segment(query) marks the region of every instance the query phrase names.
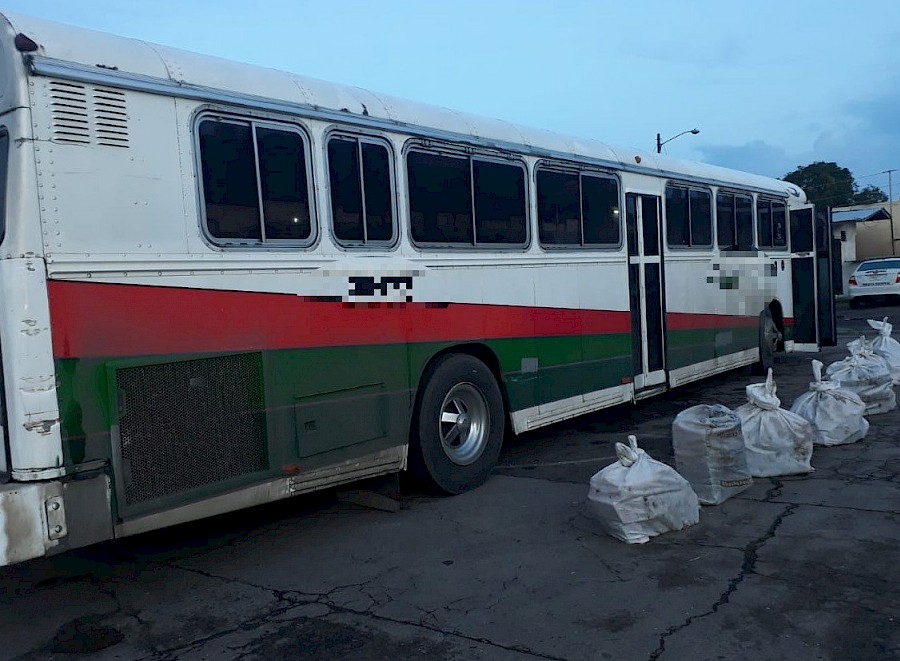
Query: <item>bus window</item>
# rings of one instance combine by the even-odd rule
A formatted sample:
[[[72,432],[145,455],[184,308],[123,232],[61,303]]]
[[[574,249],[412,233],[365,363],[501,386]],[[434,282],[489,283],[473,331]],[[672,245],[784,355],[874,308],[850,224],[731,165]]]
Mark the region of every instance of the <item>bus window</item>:
[[[584,243],[592,245],[618,245],[620,241],[620,223],[618,182],[614,179],[582,175],[582,206]]]
[[[757,204],[757,231],[758,245],[760,248],[773,246],[772,235],[771,208],[769,200],[758,199]]]
[[[525,188],[525,170],[521,164],[482,159],[469,156],[453,156],[412,151],[406,156],[409,183],[410,219],[413,240],[418,243],[523,246],[527,243],[527,208]]]
[[[666,227],[667,243],[671,246],[690,246],[690,225],[687,189],[674,187],[666,187],[665,197]]]
[[[527,238],[524,170],[521,166],[473,159],[474,204],[476,243],[524,244]]]
[[[694,247],[707,248],[712,246],[712,225],[711,194],[707,190],[691,189],[675,186],[666,186],[666,228],[668,245],[674,247]]]
[[[407,166],[411,228],[413,240],[420,243],[473,244],[473,233],[471,210],[471,181],[469,159],[416,151],[410,151],[407,157]]]
[[[537,175],[537,194],[538,198],[539,234],[541,243],[547,245],[581,245],[579,198],[579,182],[577,174],[540,170]]]
[[[583,173],[537,170],[537,188],[540,242],[546,246],[573,247],[617,247],[621,241],[621,229],[618,181],[612,177]]]
[[[717,236],[718,247],[722,250],[735,250],[737,245],[735,229],[734,195],[726,193],[717,193],[716,200]]]
[[[737,250],[744,251],[748,251],[752,250],[753,244],[752,206],[752,198],[747,195],[735,195],[735,223],[737,242]]]
[[[390,173],[390,158],[386,146],[353,138],[335,137],[328,142],[328,161],[332,218],[335,237],[339,242],[354,245],[363,245],[375,242],[388,243],[394,238],[393,213],[393,198]]]
[[[311,234],[305,152],[303,142],[300,135],[295,132],[259,127],[256,131],[258,160],[261,183],[261,190],[265,235],[267,239],[281,239],[304,240]]]
[[[205,120],[199,124],[199,134],[202,174],[207,227],[210,234],[217,239],[261,240],[260,214],[254,151],[251,125]]]
[[[251,122],[204,119],[199,123],[198,132],[207,232],[215,239],[245,243],[277,240],[308,241],[312,235],[312,229],[305,141],[298,131],[256,125]]]
[[[5,238],[6,226],[6,198],[8,170],[9,135],[4,131],[0,133],[0,243]]]
[[[691,246],[711,246],[712,242],[712,233],[711,194],[707,191],[691,189],[689,196],[690,228],[691,228]]]
[[[785,202],[758,198],[757,206],[758,246],[762,248],[787,248],[787,228],[786,207]]]
[[[391,242],[394,237],[393,202],[393,193],[391,181],[391,161],[388,150],[385,146],[372,143],[364,142],[362,146],[363,177],[366,203],[366,232],[368,241]]]
[[[717,234],[719,249],[726,251],[749,251],[753,249],[752,209],[752,198],[748,196],[726,193],[717,193],[716,200]]]
[[[775,247],[787,247],[786,213],[786,205],[782,202],[772,202],[772,209],[773,243]]]

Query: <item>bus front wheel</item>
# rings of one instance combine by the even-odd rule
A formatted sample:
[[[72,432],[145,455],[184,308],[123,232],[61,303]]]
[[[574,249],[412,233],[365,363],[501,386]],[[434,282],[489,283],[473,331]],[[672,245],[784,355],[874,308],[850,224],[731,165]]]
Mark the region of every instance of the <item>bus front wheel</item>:
[[[483,362],[467,354],[449,354],[440,358],[427,375],[417,408],[410,448],[410,469],[420,481],[446,494],[458,494],[482,484],[487,478],[499,458],[504,432],[505,418],[502,394],[492,373]]]

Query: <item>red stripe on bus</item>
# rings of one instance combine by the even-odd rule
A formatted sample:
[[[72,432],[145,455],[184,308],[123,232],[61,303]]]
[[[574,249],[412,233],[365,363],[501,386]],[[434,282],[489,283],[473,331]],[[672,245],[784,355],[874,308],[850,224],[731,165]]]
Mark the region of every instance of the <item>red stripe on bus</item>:
[[[54,356],[58,359],[80,357],[111,357],[283,349],[419,342],[630,333],[630,314],[626,311],[584,310],[463,304],[353,304],[317,301],[294,295],[148,286],[52,281],[48,282]]]
[[[674,313],[669,312],[666,316],[667,330],[675,331],[740,328],[756,327],[760,324],[758,315],[750,316],[736,316],[712,314]]]

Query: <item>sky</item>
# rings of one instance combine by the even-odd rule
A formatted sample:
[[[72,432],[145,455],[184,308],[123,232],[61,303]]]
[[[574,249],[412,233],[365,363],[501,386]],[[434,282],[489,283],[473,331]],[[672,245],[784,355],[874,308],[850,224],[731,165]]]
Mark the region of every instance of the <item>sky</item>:
[[[900,0],[864,0],[854,3],[807,0],[558,1],[548,0],[309,0],[254,2],[231,0],[131,0],[17,0],[4,2],[2,9],[301,74],[619,146],[654,150],[657,131],[663,140],[695,127],[701,133],[683,135],[662,148],[670,155],[777,177],[814,161],[833,161],[851,170],[860,186],[875,185],[888,192],[888,169],[900,168]],[[894,198],[900,197],[900,171],[893,174]]]

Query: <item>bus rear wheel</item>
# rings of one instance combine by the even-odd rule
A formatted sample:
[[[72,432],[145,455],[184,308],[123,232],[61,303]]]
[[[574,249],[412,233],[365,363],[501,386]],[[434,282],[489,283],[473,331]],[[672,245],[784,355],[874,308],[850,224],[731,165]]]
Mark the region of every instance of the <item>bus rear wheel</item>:
[[[774,356],[779,344],[782,339],[782,335],[777,326],[770,311],[767,309],[759,314],[759,361],[753,365],[753,372],[758,375],[763,375],[767,374],[768,369],[774,367]]]
[[[427,375],[415,415],[410,453],[410,469],[419,481],[444,494],[458,494],[480,485],[486,480],[498,460],[504,434],[505,416],[502,394],[492,373],[483,362],[467,354],[450,354],[440,358]]]

